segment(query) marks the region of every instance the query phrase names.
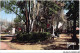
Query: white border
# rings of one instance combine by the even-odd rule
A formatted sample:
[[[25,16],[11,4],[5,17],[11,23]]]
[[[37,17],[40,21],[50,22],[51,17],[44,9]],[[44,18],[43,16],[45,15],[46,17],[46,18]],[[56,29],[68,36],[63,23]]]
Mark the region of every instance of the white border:
[[[80,51],[78,50],[1,50],[0,53],[3,52],[1,53],[5,52],[3,53],[7,52],[10,53],[27,53],[25,52],[29,53],[33,53],[31,52],[36,53],[65,53],[66,52],[71,53],[69,52],[73,53],[72,52],[80,53]]]
[[[64,52],[67,52],[70,53],[70,52],[77,52],[77,53],[80,53],[80,51],[79,50],[0,50],[0,53],[64,53]],[[80,30],[80,0],[79,0],[79,30]],[[66,0],[66,1],[70,1],[70,0]],[[79,31],[79,35],[80,35],[80,31]],[[5,0],[2,1],[5,1]],[[64,1],[64,0],[61,0]],[[1,9],[1,6],[0,6]],[[1,1],[1,0],[0,0]],[[28,1],[28,0],[27,0]],[[49,0],[48,1],[49,1]],[[1,4],[1,3],[0,4]],[[80,38],[80,37],[79,38]],[[79,40],[80,41],[80,40]],[[80,42],[79,43],[80,43]],[[80,48],[79,48],[80,49]]]
[[[80,43],[80,0],[79,1],[79,45]],[[79,51],[80,49],[80,44],[79,46]]]

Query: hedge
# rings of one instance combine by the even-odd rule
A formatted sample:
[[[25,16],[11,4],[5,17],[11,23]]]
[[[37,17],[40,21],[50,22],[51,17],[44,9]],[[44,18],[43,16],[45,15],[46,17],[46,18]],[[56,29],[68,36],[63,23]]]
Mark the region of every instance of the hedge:
[[[36,33],[38,32],[29,33],[29,34],[25,32],[21,33],[23,32],[19,32],[16,36],[16,41],[23,42],[39,42],[44,41],[50,38],[51,36],[52,35],[48,32],[42,32]]]

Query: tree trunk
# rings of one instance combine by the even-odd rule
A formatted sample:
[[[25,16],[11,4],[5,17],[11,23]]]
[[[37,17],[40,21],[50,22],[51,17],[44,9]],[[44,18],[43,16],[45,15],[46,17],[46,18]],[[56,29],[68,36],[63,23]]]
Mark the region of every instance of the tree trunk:
[[[29,23],[30,11],[30,0],[29,3],[29,9],[28,20],[28,32],[29,34],[29,30],[30,26],[29,28]]]
[[[46,33],[47,31],[47,16],[46,18]]]
[[[35,20],[33,20],[31,26],[31,31],[30,32],[34,31],[33,30],[33,28]]]
[[[52,36],[55,36],[54,29],[54,24],[53,26],[53,31]]]
[[[73,38],[76,38],[76,19],[74,19],[73,26]]]
[[[79,40],[76,35],[76,19],[75,17],[73,24],[73,33],[72,40],[77,43],[76,44],[77,46],[79,44]]]
[[[26,32],[29,33],[29,22],[30,10],[30,0],[29,3],[29,11],[28,13],[26,8]]]
[[[29,32],[27,31],[28,29],[28,20],[27,9],[26,10],[26,24],[25,22],[26,26],[26,32]]]
[[[29,32],[32,32],[34,27],[35,20],[35,16],[36,6],[36,0],[33,0],[34,7],[33,8],[33,20],[31,26],[31,31]]]
[[[73,25],[73,38],[72,36],[73,39],[77,38],[76,35],[76,23],[77,17],[76,19],[75,11],[74,13],[73,16],[74,14]]]
[[[58,30],[58,26],[59,22],[58,20],[57,23],[56,30]]]

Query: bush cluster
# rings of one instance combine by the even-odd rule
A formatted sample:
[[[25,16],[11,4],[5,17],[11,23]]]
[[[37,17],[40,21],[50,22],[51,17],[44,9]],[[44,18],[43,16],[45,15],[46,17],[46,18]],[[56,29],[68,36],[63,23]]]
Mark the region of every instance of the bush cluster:
[[[46,40],[51,37],[51,34],[48,32],[42,32],[36,33],[38,32],[29,33],[29,34],[25,32],[24,33],[20,32],[22,33],[18,33],[16,36],[16,40],[18,41],[25,42],[40,42]]]

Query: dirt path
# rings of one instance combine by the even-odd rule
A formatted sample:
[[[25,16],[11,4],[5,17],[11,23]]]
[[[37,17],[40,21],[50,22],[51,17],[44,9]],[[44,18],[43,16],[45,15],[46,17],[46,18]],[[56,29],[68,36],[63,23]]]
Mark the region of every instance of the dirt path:
[[[5,42],[0,42],[0,50],[15,50],[13,49]]]
[[[1,50],[15,50],[13,48],[20,50],[66,50],[67,48],[67,43],[71,43],[73,42],[68,42],[67,39],[70,39],[70,36],[66,36],[66,34],[60,34],[62,35],[58,38],[55,38],[54,41],[53,40],[50,44],[49,41],[44,42],[40,44],[36,44],[24,43],[13,43],[8,41],[6,42],[7,41],[2,41],[1,44]]]
[[[44,42],[40,44],[33,44],[25,43],[19,44],[21,43],[14,43],[10,42],[7,44],[11,45],[11,47],[21,50],[66,50],[67,48],[67,44],[66,40],[62,39],[54,39],[56,40],[50,43],[49,42],[49,41]]]

